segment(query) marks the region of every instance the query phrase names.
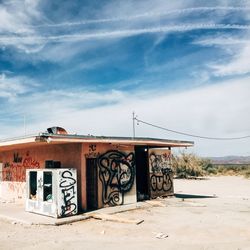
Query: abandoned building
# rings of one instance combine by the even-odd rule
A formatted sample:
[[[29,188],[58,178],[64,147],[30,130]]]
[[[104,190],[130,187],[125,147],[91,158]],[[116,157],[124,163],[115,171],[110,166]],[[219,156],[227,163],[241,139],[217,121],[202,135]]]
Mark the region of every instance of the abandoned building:
[[[35,136],[27,136],[15,139],[0,141],[0,199],[21,199],[31,201],[37,205],[39,200],[43,202],[43,209],[45,214],[50,215],[53,209],[53,202],[56,198],[54,190],[61,194],[57,199],[61,199],[60,212],[61,217],[74,214],[78,211],[87,211],[104,207],[125,204],[134,203],[140,200],[154,198],[158,196],[164,196],[173,194],[173,176],[171,168],[171,147],[192,147],[194,142],[148,138],[113,137],[70,135],[63,128],[53,127],[45,133],[41,133]]]

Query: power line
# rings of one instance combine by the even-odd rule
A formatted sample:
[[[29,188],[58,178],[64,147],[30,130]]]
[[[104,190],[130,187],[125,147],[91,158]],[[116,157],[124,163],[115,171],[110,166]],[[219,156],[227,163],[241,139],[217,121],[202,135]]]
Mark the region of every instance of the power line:
[[[216,140],[238,140],[243,139],[250,138],[250,135],[243,136],[239,137],[231,137],[227,138],[219,137],[211,137],[196,135],[182,132],[166,128],[156,125],[153,124],[139,119],[137,117],[134,118],[138,123],[142,123],[156,128],[170,132],[187,136],[203,139]]]

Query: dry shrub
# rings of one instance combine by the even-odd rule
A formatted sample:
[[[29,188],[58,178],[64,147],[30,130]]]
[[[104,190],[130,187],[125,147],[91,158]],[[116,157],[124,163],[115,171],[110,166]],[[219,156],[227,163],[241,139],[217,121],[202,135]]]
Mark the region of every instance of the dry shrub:
[[[228,175],[233,176],[242,175],[247,178],[250,178],[250,164],[224,164],[216,165],[212,164],[210,160],[204,159],[201,158],[195,155],[196,154],[182,152],[180,155],[173,156],[172,161],[172,166],[174,173],[177,178],[183,178],[198,177],[206,175]]]
[[[244,173],[244,177],[246,178],[250,178],[250,169],[246,170]]]
[[[176,177],[179,178],[183,178],[196,177],[203,176],[205,173],[204,169],[203,171],[204,160],[203,160],[195,155],[190,153],[188,154],[184,152],[181,153],[181,154],[177,156],[173,156],[172,162],[172,166]]]
[[[249,178],[250,176],[250,165],[242,164],[221,164],[219,165],[214,165],[214,168],[217,168],[219,176],[220,175],[232,175],[236,176],[241,175],[246,176],[244,177]]]

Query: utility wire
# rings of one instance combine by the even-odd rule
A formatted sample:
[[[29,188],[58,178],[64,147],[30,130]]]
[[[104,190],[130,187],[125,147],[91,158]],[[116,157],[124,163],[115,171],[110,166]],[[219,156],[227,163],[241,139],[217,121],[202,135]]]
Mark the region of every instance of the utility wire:
[[[217,140],[238,140],[243,139],[250,138],[250,135],[248,135],[240,137],[228,137],[230,138],[211,137],[196,135],[191,134],[177,131],[166,128],[157,125],[151,124],[153,123],[146,122],[135,117],[134,119],[139,123],[142,123],[159,129],[174,133],[188,136],[202,139]]]

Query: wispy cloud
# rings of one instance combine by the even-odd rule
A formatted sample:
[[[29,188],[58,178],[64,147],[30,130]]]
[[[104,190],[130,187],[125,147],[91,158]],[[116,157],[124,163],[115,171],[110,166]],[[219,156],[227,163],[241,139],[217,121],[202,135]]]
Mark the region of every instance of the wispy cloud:
[[[0,43],[3,46],[11,46],[27,53],[32,53],[40,51],[44,47],[44,42],[42,43],[28,39],[24,42],[19,40],[18,41],[18,37],[27,36],[35,36],[39,33],[36,29],[31,27],[32,23],[46,20],[42,14],[38,9],[39,0],[30,1],[32,0],[25,0],[23,1],[4,1],[0,6],[0,37],[4,39]],[[7,38],[12,36],[16,37],[17,40],[9,39]]]
[[[197,22],[186,24],[180,22],[179,18],[185,15],[189,16],[196,13],[223,12],[240,12],[245,14],[250,10],[250,6],[208,6],[185,8],[186,4],[182,1],[178,4],[167,4],[161,1],[155,6],[147,0],[143,5],[134,2],[124,3],[118,8],[109,9],[109,5],[103,7],[100,11],[99,16],[106,16],[105,18],[57,23],[52,23],[46,19],[44,13],[38,9],[39,0],[34,2],[27,0],[22,4],[19,0],[17,4],[13,4],[0,6],[1,19],[0,30],[3,34],[0,34],[0,43],[3,46],[11,46],[27,53],[36,53],[42,50],[47,43],[77,42],[89,40],[122,38],[146,34],[166,33],[177,32],[184,32],[194,30],[225,30],[229,29],[240,30],[250,29],[249,25],[226,23],[216,23],[216,14],[214,23],[206,22]],[[65,28],[68,26],[79,26],[70,31],[67,29],[63,31],[61,28]],[[126,14],[132,7],[133,11],[131,15]],[[121,13],[121,7],[123,7],[125,15]],[[88,28],[93,23],[94,27]],[[150,5],[152,10],[148,12]],[[182,8],[175,8],[182,6]],[[168,9],[163,11],[162,9]],[[54,30],[58,28],[58,31]],[[55,35],[54,33],[60,33]]]
[[[54,116],[58,116],[66,115],[73,112],[77,110],[81,110],[92,109],[97,107],[109,105],[113,105],[124,100],[126,98],[126,94],[122,92],[117,90],[113,90],[105,91],[100,93],[86,90],[82,88],[70,88],[72,89],[56,90],[48,90],[41,92],[33,92],[28,95],[19,97],[13,93],[11,96],[12,91],[8,92],[11,97],[13,96],[17,98],[15,98],[15,102],[20,104],[17,106],[13,105],[12,113],[23,113],[24,111],[28,114],[32,114],[32,119],[38,119],[42,116],[46,116],[46,119],[49,119]],[[28,91],[28,89],[22,85],[17,85],[12,87],[14,88],[16,93],[24,93]]]
[[[0,76],[0,97],[2,98],[6,98],[9,100],[13,100],[19,95],[24,94],[30,92],[39,86],[38,84],[27,78],[23,76],[19,77],[7,77],[5,73],[2,73]]]
[[[232,59],[228,62],[225,63],[225,62],[218,64],[219,63],[211,64],[210,67],[213,71],[215,76],[224,76],[237,75],[241,75],[245,74],[250,73],[250,59],[249,61],[250,55],[250,47],[249,45],[243,47],[239,54],[234,55]]]
[[[160,0],[90,1],[86,4],[80,1],[49,1],[21,0],[11,1],[5,0],[0,3],[0,60],[1,66],[0,85],[1,125],[2,137],[17,135],[21,135],[23,114],[26,114],[28,133],[43,131],[49,126],[58,125],[64,127],[70,132],[77,132],[82,134],[119,135],[130,136],[132,128],[131,114],[134,109],[141,119],[181,131],[208,136],[239,136],[249,133],[249,118],[246,114],[249,110],[249,78],[241,76],[250,73],[249,58],[250,4],[246,1],[221,0],[209,1],[182,0],[170,1]],[[250,142],[245,142],[223,145],[208,144],[198,141],[196,148],[203,154],[216,154],[219,147],[221,155],[228,152],[246,152]],[[137,135],[178,139],[186,139],[147,127],[141,124],[137,129]]]
[[[56,27],[75,26],[92,24],[96,24],[105,23],[126,21],[126,22],[135,20],[140,19],[145,19],[154,18],[165,17],[170,15],[179,14],[188,14],[196,12],[220,11],[249,11],[250,9],[249,7],[239,7],[221,6],[218,6],[214,7],[198,7],[194,8],[174,9],[166,11],[150,12],[145,12],[140,14],[134,15],[117,17],[101,19],[85,20],[74,22],[53,23],[49,23],[36,25],[31,25],[30,27],[34,28],[45,27]]]
[[[138,97],[138,93],[127,95],[119,91],[114,90],[110,92],[98,93],[81,90],[69,91],[47,91],[45,95],[37,93],[24,99],[26,99],[22,104],[21,110],[26,110],[28,125],[28,133],[43,131],[48,127],[54,125],[58,125],[64,127],[70,132],[76,132],[80,134],[111,135],[119,135],[130,136],[132,131],[132,119],[130,119],[132,111],[136,111],[140,119],[152,122],[159,125],[190,133],[211,136],[227,137],[236,136],[241,136],[250,133],[249,127],[250,121],[247,114],[250,107],[249,98],[249,78],[241,78],[226,82],[222,82],[218,85],[204,86],[187,91],[183,91],[165,94],[164,92],[156,94],[149,92],[141,98]],[[237,155],[238,151],[246,154],[249,147],[249,141],[228,142],[226,147],[221,146],[220,152],[216,151],[218,146],[219,142],[196,140],[196,148],[197,152],[203,155],[212,154],[216,155],[221,154],[227,154],[234,151]],[[136,129],[136,136],[146,136],[187,140],[193,139],[186,137],[180,137],[140,124]],[[93,105],[98,101],[100,105]],[[14,135],[12,131],[9,135]],[[174,108],[174,112],[170,111]]]
[[[209,37],[201,38],[195,41],[194,44],[210,47],[215,46],[225,51],[230,58],[225,60],[221,59],[217,59],[217,60],[208,64],[208,66],[211,71],[213,75],[221,77],[226,76],[237,75],[241,75],[245,74],[250,73],[250,48],[249,44],[250,40],[249,32],[245,32],[245,34],[240,38],[234,35],[228,36],[230,35],[222,36],[213,36]]]
[[[227,45],[237,45],[246,44],[250,43],[250,39],[245,38],[247,37],[243,37],[239,38],[240,37],[232,35],[230,36],[216,35],[218,36],[212,36],[199,39],[194,41],[193,44],[197,45],[206,46],[219,46],[221,47]]]
[[[140,29],[128,30],[106,31],[102,31],[94,33],[93,32],[89,33],[79,33],[67,35],[45,36],[24,36],[20,37],[12,36],[4,36],[0,37],[0,43],[7,45],[13,45],[17,43],[23,43],[27,45],[32,44],[41,44],[45,42],[75,42],[87,40],[108,38],[108,39],[133,36],[144,34],[157,33],[174,32],[178,32],[196,30],[225,30],[229,29],[240,30],[250,30],[250,25],[228,24],[200,23],[202,24],[191,24],[175,25],[171,25],[155,27]]]

